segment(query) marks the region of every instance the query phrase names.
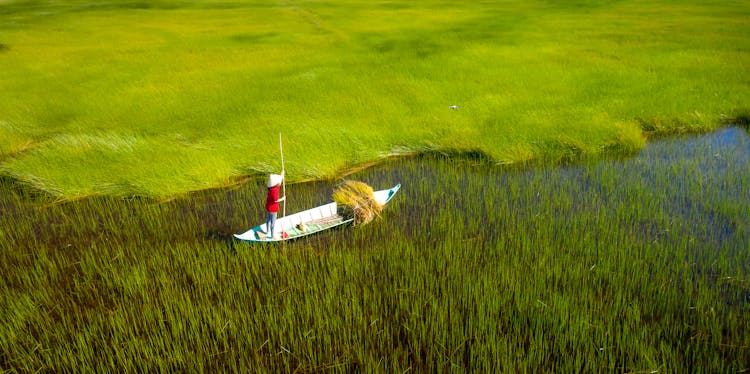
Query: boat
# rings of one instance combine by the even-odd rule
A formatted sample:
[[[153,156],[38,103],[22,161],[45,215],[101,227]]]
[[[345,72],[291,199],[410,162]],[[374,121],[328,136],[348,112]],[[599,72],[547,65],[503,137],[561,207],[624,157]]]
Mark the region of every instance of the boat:
[[[250,242],[277,242],[295,239],[307,236],[347,224],[352,223],[354,219],[341,216],[338,211],[337,203],[333,202],[321,206],[276,219],[275,232],[272,238],[267,238],[267,229],[265,223],[254,227],[243,233],[232,235],[238,239]],[[374,198],[382,205],[386,205],[400,189],[401,185],[399,184],[389,189],[374,191]]]

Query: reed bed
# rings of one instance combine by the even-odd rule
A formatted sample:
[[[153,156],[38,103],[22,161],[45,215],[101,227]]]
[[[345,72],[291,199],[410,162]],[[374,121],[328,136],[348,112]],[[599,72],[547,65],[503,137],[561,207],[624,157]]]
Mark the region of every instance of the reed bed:
[[[707,137],[662,141],[648,145],[638,158],[600,161],[555,168],[504,170],[479,161],[453,159],[437,155],[395,160],[351,176],[379,189],[400,182],[403,187],[375,223],[326,233],[283,245],[251,245],[228,238],[263,219],[264,186],[261,179],[236,189],[209,190],[160,204],[148,200],[95,197],[65,204],[6,179],[0,179],[0,306],[0,369],[13,372],[60,371],[410,371],[600,372],[742,372],[750,369],[750,289],[749,174],[750,142],[744,130],[728,129]],[[318,183],[287,185],[288,210],[292,212],[329,201],[334,184]]]

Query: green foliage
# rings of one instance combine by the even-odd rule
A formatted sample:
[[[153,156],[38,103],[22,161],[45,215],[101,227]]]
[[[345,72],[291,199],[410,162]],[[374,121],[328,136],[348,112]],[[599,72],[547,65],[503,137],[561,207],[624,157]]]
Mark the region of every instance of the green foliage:
[[[748,28],[744,25],[750,11],[743,2],[653,1],[579,1],[409,2],[315,1],[272,3],[255,1],[65,1],[0,1],[0,166],[0,172],[64,199],[99,194],[164,198],[195,190],[232,183],[237,179],[280,169],[276,134],[284,133],[289,180],[336,177],[347,168],[394,154],[465,150],[478,151],[500,164],[571,161],[609,153],[631,154],[643,147],[642,133],[705,132],[747,106]]]

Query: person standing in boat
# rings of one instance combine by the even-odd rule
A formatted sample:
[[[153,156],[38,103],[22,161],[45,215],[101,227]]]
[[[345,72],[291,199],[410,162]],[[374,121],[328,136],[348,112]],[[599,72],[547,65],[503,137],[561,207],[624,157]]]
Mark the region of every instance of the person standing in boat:
[[[273,238],[276,220],[279,209],[279,203],[285,201],[286,197],[279,197],[280,187],[284,177],[284,170],[280,175],[276,174],[270,174],[267,185],[268,189],[265,207],[267,212],[267,219],[266,223],[267,233],[267,239]]]

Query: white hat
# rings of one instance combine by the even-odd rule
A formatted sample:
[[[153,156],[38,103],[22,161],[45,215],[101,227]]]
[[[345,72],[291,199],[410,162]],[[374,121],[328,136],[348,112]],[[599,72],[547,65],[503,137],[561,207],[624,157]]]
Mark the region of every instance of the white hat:
[[[269,187],[269,188],[277,185],[281,183],[282,181],[282,176],[277,174],[270,174],[269,177],[267,187]]]

